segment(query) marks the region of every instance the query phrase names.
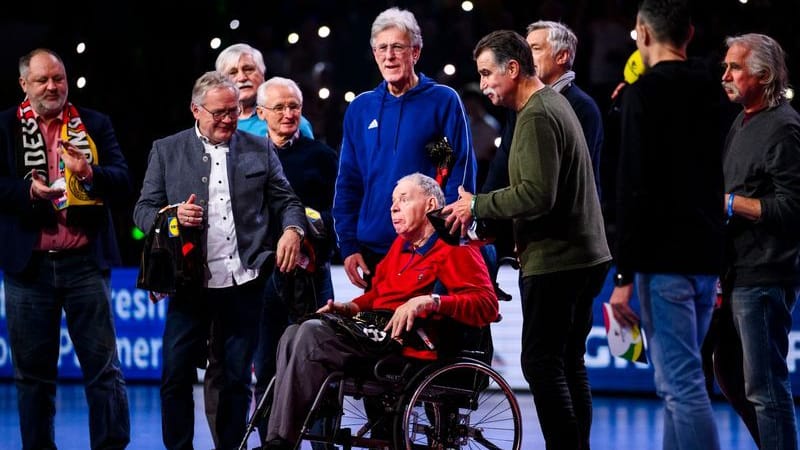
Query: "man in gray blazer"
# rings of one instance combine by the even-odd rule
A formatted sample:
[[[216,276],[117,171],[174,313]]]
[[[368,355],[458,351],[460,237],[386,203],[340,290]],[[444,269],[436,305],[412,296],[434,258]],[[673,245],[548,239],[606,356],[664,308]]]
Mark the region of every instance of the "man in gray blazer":
[[[251,363],[257,339],[265,276],[270,273],[272,260],[277,270],[288,271],[295,266],[304,232],[305,212],[284,175],[276,154],[268,149],[265,139],[237,130],[237,119],[240,113],[237,87],[223,75],[212,71],[204,74],[195,83],[190,107],[196,122],[194,127],[154,142],[140,197],[134,209],[134,222],[143,230],[150,229],[159,210],[167,205],[178,204],[175,233],[200,233],[206,267],[206,278],[200,286],[181,287],[169,301],[163,340],[163,363],[161,389],[163,441],[167,449],[192,449],[194,421],[193,385],[196,381],[196,366],[204,367],[207,353],[206,342],[213,321],[224,371],[215,432],[219,438],[219,448],[235,448],[244,434],[251,397]],[[270,220],[280,221],[282,233],[274,251],[267,246]]]

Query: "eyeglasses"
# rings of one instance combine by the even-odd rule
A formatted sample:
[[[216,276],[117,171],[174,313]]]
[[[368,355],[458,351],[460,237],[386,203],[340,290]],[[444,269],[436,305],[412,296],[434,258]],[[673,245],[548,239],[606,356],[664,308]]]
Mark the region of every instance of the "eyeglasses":
[[[395,54],[402,54],[411,48],[411,45],[397,43],[391,44],[382,44],[372,48],[376,54],[388,54],[390,51]]]
[[[236,108],[228,109],[229,110],[212,111],[208,109],[202,105],[197,105],[199,106],[210,114],[212,115],[213,120],[217,122],[221,121],[224,117],[228,117],[232,119],[237,119],[242,111],[241,106],[237,106]]]
[[[293,103],[287,104],[278,104],[274,106],[270,107],[260,105],[259,107],[273,112],[277,114],[284,114],[286,111],[294,113],[298,112],[301,108],[303,104]]]

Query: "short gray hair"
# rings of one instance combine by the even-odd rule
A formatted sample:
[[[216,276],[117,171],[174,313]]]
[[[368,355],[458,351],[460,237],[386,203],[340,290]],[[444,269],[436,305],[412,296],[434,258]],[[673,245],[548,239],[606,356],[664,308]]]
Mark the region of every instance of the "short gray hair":
[[[760,77],[764,89],[763,96],[770,107],[774,107],[785,101],[786,90],[788,85],[788,71],[785,61],[785,54],[779,43],[770,37],[762,34],[750,33],[726,38],[725,42],[728,48],[738,45],[750,50],[745,62],[748,74]]]
[[[239,90],[235,84],[227,77],[221,73],[215,70],[206,72],[198,78],[194,84],[192,91],[192,96],[191,100],[193,104],[200,106],[205,102],[205,98],[208,92],[213,89],[222,88],[230,89],[235,95],[238,100]]]
[[[297,84],[291,79],[280,77],[273,77],[261,84],[257,89],[257,104],[261,106],[266,106],[266,101],[267,89],[272,86],[283,86],[288,88],[298,98],[300,103],[304,102],[302,92]]]
[[[30,70],[30,63],[33,57],[40,54],[47,54],[55,58],[59,62],[61,66],[65,68],[65,65],[62,59],[55,51],[45,48],[37,48],[24,55],[19,59],[18,64],[19,74],[21,78],[26,79],[28,74]]]
[[[527,33],[529,34],[534,31],[542,29],[548,30],[547,40],[552,48],[553,56],[564,50],[568,51],[569,57],[566,65],[567,69],[572,69],[576,53],[578,41],[577,37],[571,29],[561,23],[553,21],[546,21],[542,20],[530,24],[527,28]]]
[[[258,69],[263,74],[267,72],[262,53],[257,49],[245,43],[238,43],[225,48],[218,56],[215,63],[216,70],[224,74],[227,68],[237,64],[241,56],[245,54],[251,55]]]
[[[437,203],[437,207],[441,207],[445,206],[445,199],[443,191],[435,179],[419,172],[417,172],[402,177],[397,182],[397,184],[407,181],[419,186],[425,195],[434,197]]]
[[[421,49],[423,46],[423,41],[419,25],[413,13],[407,10],[402,10],[396,7],[392,7],[380,13],[373,22],[371,29],[370,45],[374,47],[375,36],[379,33],[390,28],[396,28],[407,34],[413,47],[417,47]]]

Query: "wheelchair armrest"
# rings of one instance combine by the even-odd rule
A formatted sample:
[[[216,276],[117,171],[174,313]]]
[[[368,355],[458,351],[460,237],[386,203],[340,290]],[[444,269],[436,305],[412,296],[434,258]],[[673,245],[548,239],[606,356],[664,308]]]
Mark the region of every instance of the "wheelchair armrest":
[[[412,361],[399,354],[391,354],[379,359],[374,366],[373,373],[376,379],[380,381],[385,381],[395,383],[407,379],[414,365]]]

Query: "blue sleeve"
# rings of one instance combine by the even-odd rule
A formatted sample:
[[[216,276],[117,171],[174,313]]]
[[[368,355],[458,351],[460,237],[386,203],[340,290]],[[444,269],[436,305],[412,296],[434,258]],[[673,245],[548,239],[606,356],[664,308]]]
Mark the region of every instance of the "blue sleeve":
[[[458,187],[463,185],[465,190],[472,193],[476,193],[476,175],[477,165],[472,142],[471,131],[468,118],[464,106],[457,94],[452,90],[448,103],[448,113],[445,117],[444,132],[450,142],[454,152],[455,162],[450,176],[445,187],[444,192],[447,204],[456,201],[458,197]]]
[[[343,135],[339,159],[339,168],[336,183],[332,212],[334,220],[334,227],[342,258],[345,258],[358,251],[357,230],[358,219],[364,192],[363,180],[360,168],[357,162],[356,151],[352,139],[352,132],[348,125],[351,112],[349,110],[345,117]]]

